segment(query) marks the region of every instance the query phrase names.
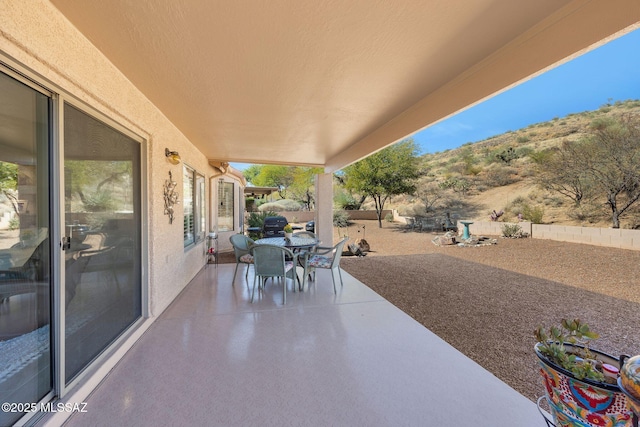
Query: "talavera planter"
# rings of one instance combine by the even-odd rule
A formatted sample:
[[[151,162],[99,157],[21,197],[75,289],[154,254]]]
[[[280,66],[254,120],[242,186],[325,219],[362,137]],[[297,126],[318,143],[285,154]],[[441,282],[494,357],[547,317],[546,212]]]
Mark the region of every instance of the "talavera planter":
[[[535,351],[539,359],[539,365],[545,388],[547,401],[549,405],[554,424],[558,427],[635,427],[633,412],[628,405],[627,397],[617,385],[587,379],[577,380],[572,373],[550,361],[538,349],[540,344],[536,344]],[[602,362],[618,367],[621,366],[618,359],[601,352],[590,350]],[[571,345],[565,344],[570,352]]]

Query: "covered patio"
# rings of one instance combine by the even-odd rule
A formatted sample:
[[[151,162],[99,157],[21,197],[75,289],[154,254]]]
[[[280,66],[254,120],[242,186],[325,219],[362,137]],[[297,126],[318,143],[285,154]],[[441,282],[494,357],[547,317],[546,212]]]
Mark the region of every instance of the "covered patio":
[[[181,294],[127,353],[96,389],[86,399],[73,394],[64,401],[75,402],[85,400],[87,412],[73,415],[64,426],[71,426],[245,425],[282,426],[355,425],[378,426],[393,425],[476,426],[540,426],[543,421],[534,404],[344,271],[345,286],[334,295],[329,271],[319,271],[316,283],[302,293],[289,293],[286,306],[281,305],[281,287],[269,283],[260,300],[252,304],[243,273],[239,274],[234,287],[230,285],[234,264],[222,264],[217,268],[209,266],[196,276]],[[46,425],[60,425],[63,413],[47,419]]]
[[[226,237],[244,231],[242,178],[228,168],[229,162],[310,166],[324,169],[315,179],[315,226],[321,242],[332,241],[333,173],[424,128],[639,27],[640,6],[637,0],[540,0],[528,3],[509,0],[343,1],[217,2],[206,0],[104,1],[100,0],[4,0],[0,18],[0,77],[11,90],[0,91],[2,161],[28,168],[38,161],[38,179],[18,187],[26,196],[41,195],[34,221],[22,225],[48,227],[48,277],[42,279],[50,292],[39,307],[51,310],[43,322],[48,328],[28,370],[17,369],[27,397],[11,398],[22,403],[88,402],[87,413],[75,414],[8,413],[5,424],[88,425],[350,425],[525,426],[543,423],[534,405],[349,275],[336,297],[328,273],[319,272],[317,288],[290,296],[284,308],[274,285],[258,303],[250,304],[244,281],[231,285],[233,265],[207,266],[208,236],[215,232]],[[128,204],[125,210],[110,207],[109,220],[126,214],[127,222],[107,231],[136,241],[120,245],[131,264],[125,293],[110,270],[73,272],[69,226],[90,210],[72,186],[71,166],[80,164],[88,172],[112,159],[112,153],[127,153],[126,175],[128,187],[113,184],[106,196],[117,195]],[[107,334],[99,306],[80,311],[93,321],[83,338],[101,338],[93,353],[71,344],[72,309],[82,298],[66,299],[76,291],[75,275],[83,279],[79,289],[99,305],[105,301],[94,287],[113,293],[114,332]],[[104,129],[107,138],[96,137],[73,129]],[[10,397],[15,388],[0,379],[0,393]],[[85,173],[79,181],[98,190]],[[119,304],[119,292],[128,298]]]

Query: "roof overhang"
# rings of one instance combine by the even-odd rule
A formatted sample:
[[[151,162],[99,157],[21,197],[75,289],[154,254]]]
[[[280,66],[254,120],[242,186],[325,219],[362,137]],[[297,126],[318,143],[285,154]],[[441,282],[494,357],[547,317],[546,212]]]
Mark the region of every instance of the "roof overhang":
[[[278,187],[260,187],[248,186],[244,188],[244,194],[250,196],[268,196],[278,191]]]
[[[51,0],[54,5],[99,49],[209,158],[224,162],[264,163],[321,166],[332,172],[367,155],[637,27],[640,20],[639,0],[471,0],[307,1],[289,0],[265,3],[158,0],[151,1]]]

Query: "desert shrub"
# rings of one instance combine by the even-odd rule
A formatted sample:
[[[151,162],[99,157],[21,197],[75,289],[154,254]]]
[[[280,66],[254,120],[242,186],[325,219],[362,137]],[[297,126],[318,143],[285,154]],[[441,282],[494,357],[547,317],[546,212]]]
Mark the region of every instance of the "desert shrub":
[[[268,210],[277,212],[290,211],[297,211],[301,210],[301,204],[296,201],[288,199],[283,199],[277,201],[265,203],[258,207],[258,210],[262,212]]]
[[[522,196],[517,196],[510,202],[508,206],[521,206],[527,203],[527,200]]]
[[[536,205],[531,205],[523,196],[518,196],[505,206],[506,218],[529,221],[541,225],[544,214],[544,207]]]
[[[548,195],[543,195],[538,189],[530,191],[527,195],[527,199],[531,201],[538,202],[543,202],[545,198]]]
[[[508,185],[513,183],[518,180],[514,177],[516,171],[514,168],[504,167],[495,167],[487,171],[485,175],[485,184],[491,187],[496,187]]]
[[[529,221],[535,224],[542,224],[543,222],[544,210],[544,206],[532,206],[526,203],[522,207],[522,215],[524,220]]]
[[[336,227],[343,228],[348,226],[349,222],[349,216],[347,212],[337,210],[333,212],[333,225]]]
[[[400,216],[424,216],[425,212],[425,207],[419,203],[413,204],[402,204],[395,207],[397,211]]]
[[[251,212],[247,219],[247,223],[249,227],[257,227],[262,228],[264,223],[264,219],[267,217],[278,216],[278,213],[273,211],[265,211],[263,212]]]
[[[528,202],[521,196],[519,196],[507,203],[504,209],[505,216],[504,220],[506,221],[515,220],[518,216],[523,210],[523,206]]]
[[[517,158],[515,150],[511,147],[509,147],[496,154],[497,159],[507,164],[508,164],[513,160]]]
[[[526,233],[524,233],[521,227],[517,224],[504,224],[501,228],[503,237],[512,238],[519,238],[526,237]]]
[[[530,138],[528,136],[524,135],[522,136],[517,137],[516,142],[522,144],[530,141]]]
[[[524,164],[519,171],[518,176],[521,178],[527,178],[537,176],[537,174],[534,168],[529,164]]]
[[[530,154],[534,152],[533,148],[529,146],[524,146],[526,147],[520,147],[515,150],[516,159],[517,158],[521,158],[529,156]]]
[[[360,207],[360,205],[356,199],[351,195],[343,191],[342,191],[334,195],[334,202],[337,207],[341,209],[348,210],[358,210]]]
[[[544,198],[544,204],[548,206],[555,207],[560,207],[564,205],[564,200],[562,197],[558,196],[550,196],[550,195]]]
[[[385,217],[384,219],[385,221],[390,223],[394,221],[393,220],[394,218],[392,213],[388,213]]]
[[[450,190],[456,193],[461,193],[464,197],[471,188],[473,184],[470,180],[457,176],[450,176],[445,179],[438,182],[437,185],[441,190]]]
[[[465,170],[465,166],[464,164],[460,162],[456,162],[456,163],[451,164],[445,169],[445,173],[450,174],[460,175],[464,174]]]
[[[584,203],[579,206],[575,206],[567,212],[567,216],[572,219],[577,221],[586,222],[593,224],[597,223],[608,217],[601,207],[596,206],[586,203]]]
[[[481,166],[473,164],[466,164],[465,162],[464,174],[469,175],[478,175],[481,171],[482,173],[483,169]]]
[[[529,156],[533,162],[539,164],[543,164],[549,161],[554,154],[555,150],[551,149],[544,149],[540,151],[535,151],[530,153]]]

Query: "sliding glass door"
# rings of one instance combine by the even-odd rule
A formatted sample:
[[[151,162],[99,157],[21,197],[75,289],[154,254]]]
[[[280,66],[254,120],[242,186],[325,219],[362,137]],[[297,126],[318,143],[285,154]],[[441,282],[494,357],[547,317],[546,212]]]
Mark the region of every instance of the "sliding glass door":
[[[140,143],[71,105],[64,105],[64,198],[65,234],[70,239],[65,255],[65,374],[66,384],[71,381],[141,315],[141,284]]]
[[[0,411],[0,426],[12,425],[39,403],[61,395],[91,366],[142,315],[142,243],[141,232],[142,178],[141,141],[133,138],[128,132],[73,105],[11,70],[0,68],[0,402],[14,404]]]
[[[0,426],[10,425],[23,416],[24,404],[38,402],[53,389],[52,338],[52,292],[50,252],[50,225],[49,163],[51,99],[48,95],[6,74],[0,73],[0,402],[14,405],[0,412]]]

